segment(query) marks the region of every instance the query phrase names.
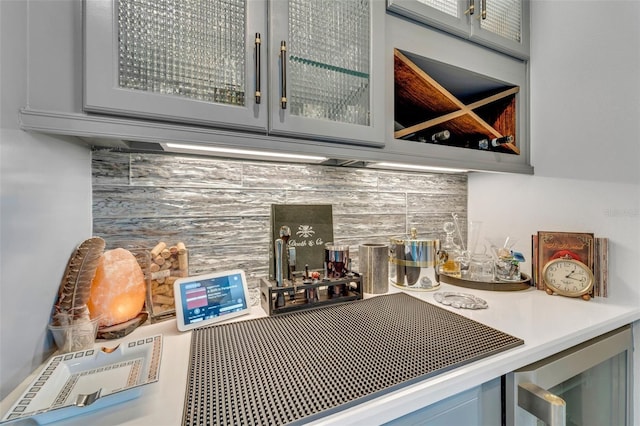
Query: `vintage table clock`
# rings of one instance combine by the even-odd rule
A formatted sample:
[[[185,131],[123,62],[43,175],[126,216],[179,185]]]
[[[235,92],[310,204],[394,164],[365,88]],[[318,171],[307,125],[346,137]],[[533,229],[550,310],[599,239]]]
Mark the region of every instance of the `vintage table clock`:
[[[570,257],[563,257],[549,261],[543,268],[542,274],[546,288],[546,292],[551,295],[555,293],[563,296],[572,297],[582,297],[585,301],[591,298],[590,293],[594,284],[594,277],[593,273],[589,267],[583,263]]]

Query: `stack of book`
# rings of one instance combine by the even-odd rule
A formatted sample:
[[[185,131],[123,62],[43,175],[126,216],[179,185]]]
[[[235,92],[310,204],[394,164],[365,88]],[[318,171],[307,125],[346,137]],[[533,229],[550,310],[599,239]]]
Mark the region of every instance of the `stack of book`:
[[[569,232],[539,231],[532,236],[532,283],[538,290],[545,290],[545,284],[542,275],[543,269],[548,262],[557,258],[566,257],[581,261],[591,269],[594,275],[594,285],[590,296],[595,297],[607,297],[608,293],[608,238],[595,237],[593,233],[583,232]]]

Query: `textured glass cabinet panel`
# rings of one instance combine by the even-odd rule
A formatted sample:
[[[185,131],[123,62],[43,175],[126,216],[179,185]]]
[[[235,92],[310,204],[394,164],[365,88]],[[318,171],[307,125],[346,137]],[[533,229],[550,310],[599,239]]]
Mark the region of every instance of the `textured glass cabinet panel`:
[[[491,0],[486,2],[486,19],[480,20],[480,25],[482,29],[489,31],[508,40],[520,43],[522,35],[522,0]]]
[[[118,46],[119,62],[118,75],[119,87],[124,88],[180,96],[203,101],[235,105],[245,105],[245,41],[246,9],[244,0],[207,1],[203,0],[119,0],[118,5]]]
[[[445,13],[454,17],[459,17],[458,8],[458,0],[418,0],[418,2],[422,3],[444,13]]]
[[[370,122],[370,1],[360,0],[327,1],[323,0],[290,0],[289,5],[289,42],[288,46],[289,68],[290,101],[291,114],[299,116],[368,126]]]

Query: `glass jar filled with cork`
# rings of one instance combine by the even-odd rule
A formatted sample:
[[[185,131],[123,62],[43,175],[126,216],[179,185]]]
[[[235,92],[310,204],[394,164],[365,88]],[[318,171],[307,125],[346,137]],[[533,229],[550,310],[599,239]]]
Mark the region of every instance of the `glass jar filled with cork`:
[[[147,252],[146,261],[145,276],[147,280],[147,306],[152,322],[175,316],[175,306],[173,288],[174,282],[179,278],[188,276],[188,254],[186,246],[183,242],[179,242],[174,245],[169,245],[165,242],[161,241],[155,245],[153,249]]]

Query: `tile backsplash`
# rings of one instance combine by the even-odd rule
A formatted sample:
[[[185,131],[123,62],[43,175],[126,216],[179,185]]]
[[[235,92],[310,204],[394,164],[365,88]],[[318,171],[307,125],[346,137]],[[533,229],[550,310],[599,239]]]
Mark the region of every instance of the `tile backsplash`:
[[[417,228],[419,237],[444,239],[443,224],[452,220],[451,213],[457,213],[463,230],[467,221],[467,176],[458,174],[419,173],[311,165],[233,160],[170,154],[131,153],[108,150],[97,150],[92,152],[93,234],[105,238],[108,248],[152,248],[159,240],[172,244],[183,240],[189,251],[189,269],[191,275],[225,269],[240,268],[246,270],[250,286],[257,285],[258,278],[269,274],[270,204],[331,204],[333,208],[334,238],[338,243],[349,245],[353,260],[353,270],[358,270],[358,245],[365,243],[388,243],[390,237],[404,236],[413,227]]]

